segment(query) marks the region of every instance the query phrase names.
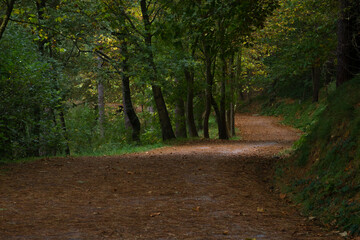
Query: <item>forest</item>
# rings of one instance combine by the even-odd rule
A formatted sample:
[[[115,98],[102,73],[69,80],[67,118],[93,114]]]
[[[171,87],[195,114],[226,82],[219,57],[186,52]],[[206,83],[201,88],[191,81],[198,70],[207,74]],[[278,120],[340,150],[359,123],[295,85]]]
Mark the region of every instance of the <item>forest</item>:
[[[20,159],[79,156],[106,156],[135,151],[145,151],[168,144],[198,140],[217,139],[231,141],[242,138],[242,132],[236,128],[236,114],[240,113],[281,116],[284,124],[300,129],[302,134],[290,150],[286,150],[275,165],[275,178],[279,187],[291,200],[300,204],[303,212],[319,219],[326,226],[339,229],[347,236],[360,234],[360,44],[360,2],[356,0],[171,0],[0,0],[0,159],[2,163],[16,162]]]

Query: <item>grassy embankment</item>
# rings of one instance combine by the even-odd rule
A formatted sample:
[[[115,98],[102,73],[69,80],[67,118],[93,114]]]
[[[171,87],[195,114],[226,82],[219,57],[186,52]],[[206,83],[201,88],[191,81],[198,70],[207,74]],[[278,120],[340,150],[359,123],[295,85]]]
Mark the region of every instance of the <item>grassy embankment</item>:
[[[294,144],[292,154],[278,163],[276,174],[277,182],[281,188],[294,202],[298,203],[305,214],[316,217],[329,227],[335,227],[354,235],[360,235],[360,76],[345,84],[319,102],[315,104],[310,101],[302,102],[290,100],[279,100],[272,103],[265,102],[262,114],[282,116],[284,124],[291,125],[304,131],[304,135]],[[264,99],[260,100],[264,103]]]

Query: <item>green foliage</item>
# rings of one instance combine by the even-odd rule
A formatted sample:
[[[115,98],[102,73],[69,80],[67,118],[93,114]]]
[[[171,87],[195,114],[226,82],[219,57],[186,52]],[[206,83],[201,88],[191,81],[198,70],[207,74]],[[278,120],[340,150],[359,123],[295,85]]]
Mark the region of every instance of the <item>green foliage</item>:
[[[280,2],[280,7],[274,11],[274,15],[268,18],[265,24],[265,28],[258,31],[253,35],[246,47],[248,48],[246,58],[252,58],[252,65],[262,66],[266,73],[253,71],[251,72],[263,78],[262,84],[257,84],[260,88],[266,83],[266,91],[270,94],[286,98],[307,99],[312,93],[312,68],[321,68],[322,74],[320,81],[321,86],[330,81],[332,79],[326,79],[326,74],[334,72],[334,53],[336,49],[337,39],[336,34],[337,2],[333,0],[318,1],[314,0],[305,1],[299,0],[284,0]],[[251,66],[243,65],[245,71],[251,70]]]
[[[300,125],[305,131],[304,136],[294,145],[295,149],[293,156],[279,166],[283,170],[281,175],[282,181],[292,184],[289,191],[293,192],[295,200],[302,204],[304,211],[319,218],[327,224],[338,227],[355,235],[360,234],[360,200],[359,196],[360,180],[358,173],[360,169],[360,160],[359,156],[360,148],[360,113],[359,109],[360,105],[360,76],[344,84],[335,92],[328,97],[326,102],[320,104],[315,108],[305,103],[304,108],[291,106],[287,107],[283,105],[280,109],[282,114],[291,115],[298,113],[305,116],[305,121],[309,123],[306,127]],[[297,119],[288,122],[297,123]],[[296,107],[301,111],[295,111]],[[306,119],[308,115],[310,120]]]
[[[106,110],[107,113],[105,125],[105,138],[101,138],[99,130],[99,124],[97,118],[98,113],[95,108],[85,104],[69,109],[66,117],[66,121],[69,139],[69,144],[71,152],[76,155],[110,155],[117,154],[123,151],[126,152],[130,152],[127,149],[134,145],[129,142],[131,131],[125,127],[125,124],[123,114],[116,113],[114,109],[110,108]],[[156,117],[149,113],[140,113],[139,117],[144,126],[141,135],[141,146],[149,146],[154,145],[155,148],[161,141],[161,132],[157,124]]]
[[[70,149],[72,153],[80,153],[84,151],[88,151],[94,149],[99,143],[99,135],[97,131],[97,123],[96,118],[97,114],[94,109],[90,109],[87,105],[83,106],[77,107],[71,109],[70,108],[66,117],[67,128],[69,137],[69,143]]]
[[[323,102],[316,104],[314,104],[309,100],[303,102],[299,100],[285,99],[281,99],[276,101],[270,102],[266,102],[263,107],[262,114],[266,115],[281,116],[283,117],[282,123],[293,126],[305,132],[306,132],[316,123],[318,115],[322,113],[325,110],[326,104]]]
[[[31,36],[27,33],[19,30],[19,28],[10,24],[5,35],[1,40],[0,49],[0,110],[1,114],[0,119],[0,146],[1,158],[22,157],[53,154],[48,150],[55,151],[62,150],[63,140],[58,127],[54,122],[58,120],[54,112],[57,108],[61,99],[59,93],[54,87],[55,85],[54,78],[57,69],[53,69],[46,59],[37,51],[36,46],[32,41]]]

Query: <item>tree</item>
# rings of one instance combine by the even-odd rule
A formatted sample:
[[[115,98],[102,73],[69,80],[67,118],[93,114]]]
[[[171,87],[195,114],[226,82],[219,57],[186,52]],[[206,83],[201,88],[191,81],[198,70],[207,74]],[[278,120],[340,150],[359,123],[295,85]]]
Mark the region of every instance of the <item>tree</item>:
[[[337,78],[336,82],[337,86],[341,85],[345,82],[353,78],[356,73],[360,72],[360,33],[359,35],[360,27],[360,5],[359,1],[353,0],[339,0],[340,7],[337,28],[338,45],[337,50],[337,58],[338,62],[337,69]]]
[[[129,70],[130,71],[129,61],[131,57],[128,48],[131,43],[132,35],[129,24],[132,23],[126,12],[127,11],[126,4],[122,1],[103,1],[104,5],[103,14],[105,15],[104,19],[107,23],[108,38],[115,37],[119,46],[115,48],[119,50],[112,49],[105,54],[103,51],[97,50],[98,54],[111,64],[112,68],[114,68],[116,73],[121,76],[122,86],[123,103],[124,107],[125,121],[128,121],[132,129],[132,140],[136,142],[140,142],[140,134],[141,124],[133,106],[131,94]],[[105,44],[104,48],[110,48]],[[110,56],[115,54],[115,58]],[[110,53],[115,51],[117,54]]]
[[[195,68],[197,64],[196,59],[196,53],[198,46],[198,37],[191,33],[192,29],[187,26],[183,21],[184,16],[183,7],[179,1],[166,1],[167,7],[166,15],[158,28],[161,32],[157,41],[161,40],[161,46],[165,46],[169,49],[168,51],[175,54],[169,56],[172,62],[172,66],[171,67],[177,75],[176,78],[177,80],[185,78],[185,85],[179,84],[177,93],[186,92],[185,116],[190,137],[199,137],[196,127],[194,113],[194,96]],[[182,94],[175,94],[178,98],[177,100],[178,106],[183,101]],[[186,134],[182,134],[183,138]],[[182,126],[183,124],[177,124]],[[176,56],[176,58],[172,57]]]
[[[33,37],[21,27],[10,23],[8,29],[3,36],[0,46],[0,114],[0,146],[1,158],[15,158],[37,156],[47,154],[53,154],[57,152],[63,152],[65,146],[65,142],[61,135],[61,128],[58,124],[54,124],[55,119],[51,113],[51,109],[55,109],[59,98],[59,93],[54,87],[53,79],[55,75],[54,71],[48,63],[48,59],[39,53],[38,48],[32,41]],[[34,109],[43,109],[43,111],[35,112]]]
[[[158,74],[156,65],[154,61],[154,54],[152,48],[152,41],[153,33],[151,27],[153,23],[157,16],[157,13],[162,10],[160,6],[157,10],[156,8],[157,2],[153,3],[149,2],[149,3],[145,0],[140,0],[140,4],[142,16],[144,31],[143,37],[146,46],[145,53],[147,57],[148,64],[149,64],[152,70],[150,74],[150,80],[154,99],[158,113],[161,127],[162,131],[162,136],[165,141],[176,137],[173,131],[169,116],[164,99],[161,88],[158,82]],[[153,19],[150,19],[149,10],[150,6],[154,8],[152,10],[154,14]]]
[[[255,33],[252,39],[245,49],[253,59],[252,64],[256,65],[261,64],[265,64],[265,77],[260,78],[266,81],[266,85],[262,84],[273,95],[303,99],[312,96],[314,102],[318,101],[320,88],[325,83],[322,72],[325,72],[325,65],[334,58],[336,47],[335,30],[335,25],[337,10],[335,1],[331,0],[321,1],[309,1],[292,0],[288,1],[280,1],[280,7],[275,11],[273,16],[268,18],[265,24],[265,28]],[[259,79],[259,74],[255,73],[254,77]]]
[[[204,119],[204,137],[209,137],[208,122],[212,106],[216,114],[218,126],[219,138],[224,139],[228,139],[228,134],[225,114],[226,110],[226,97],[227,59],[232,56],[231,52],[238,47],[238,43],[258,27],[261,27],[266,18],[276,6],[276,1],[230,1],[224,2],[214,0],[210,1],[180,1],[185,13],[183,21],[188,25],[194,35],[199,37],[199,46],[204,64],[206,84],[206,107]],[[214,80],[216,76],[216,65],[219,58],[222,63],[221,85],[220,102],[220,109],[217,103],[213,90]]]

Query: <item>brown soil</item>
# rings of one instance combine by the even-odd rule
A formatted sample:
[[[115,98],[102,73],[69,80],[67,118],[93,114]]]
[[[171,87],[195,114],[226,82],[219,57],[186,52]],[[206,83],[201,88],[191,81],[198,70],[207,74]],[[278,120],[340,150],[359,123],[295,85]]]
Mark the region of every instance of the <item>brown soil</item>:
[[[290,203],[272,187],[272,171],[277,153],[289,147],[300,134],[294,130],[277,124],[277,118],[238,115],[236,121],[242,135],[242,141],[198,141],[159,149],[145,153],[106,157],[61,158],[47,159],[30,163],[2,166],[0,170],[0,239],[64,239],[71,240],[106,239],[254,239],[278,240],[287,239],[311,240],[322,239],[326,240],[341,239],[338,235],[321,228],[314,221],[300,215]]]

